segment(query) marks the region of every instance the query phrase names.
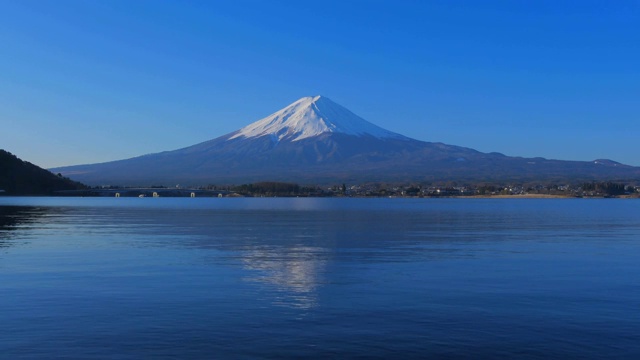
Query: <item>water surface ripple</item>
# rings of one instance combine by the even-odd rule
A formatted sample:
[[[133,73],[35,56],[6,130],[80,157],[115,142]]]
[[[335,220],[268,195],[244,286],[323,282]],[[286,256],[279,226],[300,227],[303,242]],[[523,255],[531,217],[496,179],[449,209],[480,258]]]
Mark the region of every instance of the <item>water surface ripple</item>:
[[[640,358],[640,202],[628,200],[498,199],[345,199],[25,198],[0,197],[0,358],[130,359],[147,358],[416,358]]]

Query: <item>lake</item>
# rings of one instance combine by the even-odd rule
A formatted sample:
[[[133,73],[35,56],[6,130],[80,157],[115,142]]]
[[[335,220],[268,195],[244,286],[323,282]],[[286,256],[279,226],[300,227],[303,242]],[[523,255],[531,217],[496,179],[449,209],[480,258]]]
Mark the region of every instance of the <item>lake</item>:
[[[30,198],[0,197],[0,358],[130,359],[151,358],[211,359],[352,358],[640,358],[640,201],[617,199],[417,199],[273,198]]]

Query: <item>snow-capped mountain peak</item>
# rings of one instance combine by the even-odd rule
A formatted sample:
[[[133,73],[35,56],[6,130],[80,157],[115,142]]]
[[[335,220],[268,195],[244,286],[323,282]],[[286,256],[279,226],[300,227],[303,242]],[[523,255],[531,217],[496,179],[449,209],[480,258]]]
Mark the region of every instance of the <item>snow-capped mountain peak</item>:
[[[388,131],[365,120],[338,104],[323,96],[301,98],[288,106],[235,132],[230,136],[229,140],[237,138],[250,138],[266,136],[270,136],[276,141],[286,140],[296,141],[316,136],[325,133],[339,133],[358,136],[372,136],[378,138],[406,138],[399,134]]]

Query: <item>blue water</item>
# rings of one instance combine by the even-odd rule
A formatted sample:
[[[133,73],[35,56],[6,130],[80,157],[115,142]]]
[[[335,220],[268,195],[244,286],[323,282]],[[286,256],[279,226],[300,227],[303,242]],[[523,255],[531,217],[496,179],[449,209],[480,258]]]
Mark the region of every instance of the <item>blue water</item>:
[[[633,200],[601,200],[409,199],[85,198],[18,198],[0,197],[0,358],[153,359],[290,358],[640,358],[640,202]]]

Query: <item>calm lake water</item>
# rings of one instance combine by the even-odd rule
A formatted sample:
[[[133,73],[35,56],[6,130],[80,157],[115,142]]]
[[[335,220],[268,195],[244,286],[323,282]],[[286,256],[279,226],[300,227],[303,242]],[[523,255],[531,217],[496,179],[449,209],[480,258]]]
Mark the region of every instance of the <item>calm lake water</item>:
[[[640,358],[640,201],[607,199],[595,200],[416,199],[78,198],[18,198],[0,197],[0,358],[154,359],[169,358],[514,358]]]

